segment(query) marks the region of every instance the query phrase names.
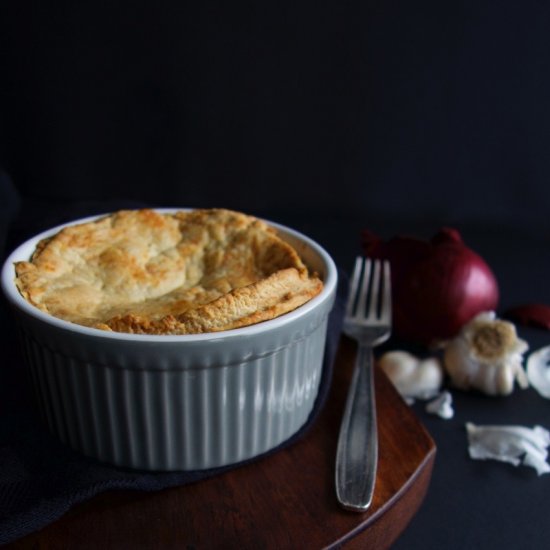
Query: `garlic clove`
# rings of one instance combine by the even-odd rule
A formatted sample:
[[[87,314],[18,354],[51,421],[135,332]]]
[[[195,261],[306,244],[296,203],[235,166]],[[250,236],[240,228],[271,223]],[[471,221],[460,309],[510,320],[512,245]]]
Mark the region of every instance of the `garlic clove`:
[[[443,369],[439,361],[434,358],[430,358],[421,360],[409,352],[397,350],[388,352],[382,355],[379,360],[379,365],[388,377],[397,390],[406,401],[410,403],[415,399],[429,399],[438,394],[443,381]]]
[[[384,353],[379,360],[379,364],[394,385],[398,385],[402,383],[406,383],[409,378],[414,375],[414,373],[417,368],[419,360],[409,352],[397,350]]]
[[[439,360],[435,358],[429,358],[419,361],[416,376],[413,377],[414,385],[412,384],[414,395],[420,399],[430,399],[438,394],[442,385],[444,376],[443,369]]]
[[[533,467],[539,475],[550,472],[550,466],[547,462],[548,454],[547,450],[550,445],[550,432],[541,426],[535,426],[533,429],[521,426],[509,426],[477,425],[467,422],[466,427],[469,447],[468,448],[471,459],[486,460],[490,459],[509,463],[515,466],[523,465]]]
[[[528,358],[526,368],[528,381],[535,390],[542,396],[550,400],[550,346],[546,346],[530,354]]]

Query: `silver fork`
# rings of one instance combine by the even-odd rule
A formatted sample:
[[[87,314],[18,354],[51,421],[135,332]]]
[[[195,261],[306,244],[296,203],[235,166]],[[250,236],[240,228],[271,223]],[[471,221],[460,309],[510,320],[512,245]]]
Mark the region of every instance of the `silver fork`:
[[[336,459],[336,491],[338,500],[345,509],[360,512],[366,511],[372,502],[376,477],[378,454],[378,444],[374,380],[373,348],[389,338],[391,330],[391,288],[389,263],[357,257],[353,272],[343,326],[343,333],[357,341],[358,347],[353,376],[341,424]]]

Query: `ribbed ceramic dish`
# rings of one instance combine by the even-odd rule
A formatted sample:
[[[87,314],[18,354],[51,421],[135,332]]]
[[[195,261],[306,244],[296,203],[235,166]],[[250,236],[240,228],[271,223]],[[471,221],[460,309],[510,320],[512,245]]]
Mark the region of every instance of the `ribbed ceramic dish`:
[[[217,333],[179,336],[138,335],[108,332],[72,324],[44,313],[27,302],[19,293],[14,282],[14,262],[29,259],[39,240],[58,232],[62,225],[36,236],[20,246],[7,258],[2,271],[2,288],[12,306],[20,329],[22,346],[39,406],[50,430],[69,446],[89,456],[123,467],[151,470],[197,470],[232,464],[264,453],[288,439],[304,425],[314,405],[320,383],[328,316],[335,299],[337,272],[333,261],[323,248],[307,237],[291,229],[270,222],[288,242],[294,246],[307,265],[322,276],[325,287],[320,294],[299,308],[278,318],[251,326]],[[81,223],[95,218],[86,218],[72,223]]]

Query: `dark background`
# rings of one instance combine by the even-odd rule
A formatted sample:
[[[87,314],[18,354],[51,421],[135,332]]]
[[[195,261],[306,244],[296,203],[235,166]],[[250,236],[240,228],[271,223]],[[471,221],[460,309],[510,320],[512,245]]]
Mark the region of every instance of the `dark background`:
[[[550,185],[550,5],[540,1],[438,1],[368,0],[364,2],[89,2],[2,2],[0,9],[1,69],[0,160],[23,198],[58,202],[134,199],[156,205],[223,206],[259,213],[313,211],[320,214],[358,215],[368,221],[398,219],[402,223],[424,219],[440,223],[498,223],[547,228]]]
[[[5,172],[0,181],[1,242],[7,250],[23,238],[56,223],[125,205],[228,207],[271,218],[311,234],[332,252],[341,268],[347,268],[358,249],[360,228],[368,227],[389,235],[395,231],[429,233],[444,224],[459,227],[496,270],[501,284],[503,306],[523,301],[550,301],[548,248],[550,233],[550,3],[539,1],[440,1],[369,0],[333,2],[46,2],[3,1],[0,7],[0,164]],[[401,540],[401,548],[462,548],[510,546],[536,548],[550,545],[548,527],[540,531],[550,501],[547,480],[504,468],[492,470],[485,485],[482,469],[466,460],[458,423],[451,429],[432,419],[425,419],[440,449],[432,487],[425,506]],[[549,407],[525,393],[518,402],[524,417],[511,417],[511,400],[504,405],[508,420],[544,423]],[[486,418],[486,402],[463,396],[464,406]],[[511,510],[530,530],[526,540],[521,525],[505,525],[498,519]],[[547,334],[538,332],[530,345],[548,345]]]

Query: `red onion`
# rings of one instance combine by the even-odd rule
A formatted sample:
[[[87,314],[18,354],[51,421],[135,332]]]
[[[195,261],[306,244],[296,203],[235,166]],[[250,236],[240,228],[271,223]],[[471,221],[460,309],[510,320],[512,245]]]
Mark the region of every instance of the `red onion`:
[[[486,262],[477,254],[465,245],[459,232],[451,228],[441,228],[430,242],[407,236],[397,236],[387,241],[383,241],[371,232],[365,230],[362,235],[362,244],[365,255],[374,258],[389,259],[392,271],[392,280],[394,333],[398,338],[423,345],[429,345],[455,336],[465,324],[481,311],[496,311],[499,295],[497,280]]]

